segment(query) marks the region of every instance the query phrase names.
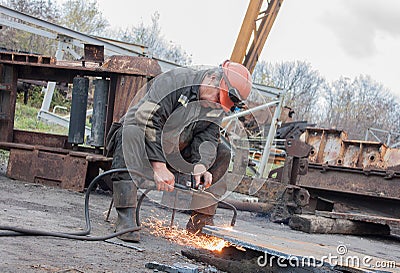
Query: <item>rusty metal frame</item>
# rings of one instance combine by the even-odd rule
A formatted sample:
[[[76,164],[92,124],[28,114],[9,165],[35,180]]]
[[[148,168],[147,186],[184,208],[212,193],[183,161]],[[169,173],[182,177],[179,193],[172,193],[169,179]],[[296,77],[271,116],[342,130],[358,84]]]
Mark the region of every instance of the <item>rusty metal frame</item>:
[[[111,159],[101,155],[105,150],[82,146],[73,148],[67,141],[67,136],[63,136],[43,133],[13,130],[17,89],[16,88],[18,79],[70,82],[77,75],[107,78],[111,80],[106,119],[105,136],[112,122],[118,120],[126,111],[129,104],[120,104],[121,98],[126,100],[133,99],[140,87],[150,79],[161,73],[161,69],[158,63],[154,60],[143,57],[115,56],[102,66],[89,66],[83,67],[81,62],[62,62],[58,63],[48,62],[42,63],[47,58],[31,58],[26,54],[14,53],[0,55],[0,87],[0,110],[4,115],[4,119],[0,121],[0,149],[10,150],[10,155],[7,173],[9,177],[26,181],[62,187],[78,191],[82,191],[94,177],[98,175],[100,169],[108,170],[111,166]],[[126,81],[133,82],[128,86],[118,85],[122,78]],[[121,67],[121,63],[126,65]]]
[[[400,214],[397,209],[400,205],[400,149],[390,148],[385,144],[378,142],[355,140],[349,140],[345,132],[337,129],[307,128],[303,140],[312,147],[308,160],[307,172],[297,177],[295,184],[308,190],[312,197],[309,207],[312,211],[319,207],[326,207],[330,212],[329,216],[339,218],[335,213],[340,213],[340,219],[357,220],[363,220],[378,223],[397,223],[400,218]],[[320,202],[332,204],[326,206],[322,206]]]

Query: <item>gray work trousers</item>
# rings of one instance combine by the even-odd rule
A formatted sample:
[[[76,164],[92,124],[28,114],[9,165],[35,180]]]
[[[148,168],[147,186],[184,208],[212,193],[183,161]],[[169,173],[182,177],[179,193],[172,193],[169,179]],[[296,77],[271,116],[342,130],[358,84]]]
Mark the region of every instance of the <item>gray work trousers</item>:
[[[138,171],[144,175],[146,180],[153,180],[153,172],[149,161],[147,160],[145,146],[145,138],[143,130],[139,127],[134,125],[130,125],[125,127],[121,126],[115,133],[112,169],[121,168],[126,168],[127,165],[130,170]],[[227,172],[230,163],[231,155],[230,149],[222,143],[219,143],[217,149],[216,158],[213,165],[208,170],[213,176],[212,185],[206,190],[218,198],[225,194],[227,187],[224,176]],[[190,175],[186,174],[182,174],[170,168],[170,171],[175,174],[176,183],[185,184],[188,179],[190,179]],[[112,180],[125,180],[130,179],[129,174],[125,173],[112,176]],[[204,210],[199,210],[199,212],[212,215],[215,214],[216,204],[213,204],[212,207]],[[131,175],[136,184],[138,183],[139,188],[144,179],[132,172]]]

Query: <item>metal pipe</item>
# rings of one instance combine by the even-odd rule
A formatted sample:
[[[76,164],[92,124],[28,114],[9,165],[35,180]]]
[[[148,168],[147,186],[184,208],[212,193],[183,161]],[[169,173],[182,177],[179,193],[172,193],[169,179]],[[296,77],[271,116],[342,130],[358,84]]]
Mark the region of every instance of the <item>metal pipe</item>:
[[[370,129],[368,128],[367,128],[365,136],[365,139],[363,140],[368,141],[369,133]]]
[[[244,111],[239,112],[223,118],[222,122],[228,121],[233,119],[248,115],[249,114],[262,110],[263,110],[269,107],[280,103],[280,99],[279,101],[274,101],[261,105],[255,107]]]
[[[74,77],[73,82],[72,99],[70,120],[69,125],[68,142],[74,144],[80,144],[84,143],[85,128],[86,118],[86,112],[88,95],[89,83],[89,79],[85,77]]]
[[[44,111],[49,111],[54,91],[56,84],[56,82],[48,82],[44,98],[42,102],[41,111],[46,110]],[[55,54],[56,61],[57,60],[62,60],[64,55],[63,47],[64,43],[65,42],[60,41],[58,43],[57,50]]]
[[[106,217],[106,222],[110,221],[109,220],[109,219],[111,212],[114,202],[114,199],[112,198],[110,203],[108,211]]]
[[[266,171],[266,167],[271,150],[272,142],[275,136],[277,128],[280,125],[278,121],[281,114],[281,110],[284,98],[284,94],[287,92],[283,92],[281,96],[280,97],[278,105],[275,110],[268,135],[265,146],[263,152],[263,154],[258,171],[257,177],[260,178],[264,177]],[[258,191],[258,189],[255,190]]]
[[[382,142],[380,138],[377,136],[376,135],[372,130],[370,130],[370,134],[377,140],[375,141]]]
[[[236,208],[236,210],[242,211],[246,211],[251,212],[260,213],[264,214],[271,213],[274,207],[274,204],[270,203],[258,202],[246,202],[230,199],[226,199],[225,202],[230,204]],[[218,203],[218,207],[221,208],[229,208],[222,203]]]
[[[220,203],[228,207],[232,210],[234,214],[231,220],[231,224],[229,224],[233,227],[235,225],[237,216],[237,211],[236,207],[229,203],[224,201],[220,201],[217,203]]]
[[[105,126],[106,116],[106,107],[108,95],[109,87],[109,80],[103,79],[98,79],[93,81],[95,86],[94,94],[92,122],[91,137],[90,144],[95,147],[103,147],[104,145]]]

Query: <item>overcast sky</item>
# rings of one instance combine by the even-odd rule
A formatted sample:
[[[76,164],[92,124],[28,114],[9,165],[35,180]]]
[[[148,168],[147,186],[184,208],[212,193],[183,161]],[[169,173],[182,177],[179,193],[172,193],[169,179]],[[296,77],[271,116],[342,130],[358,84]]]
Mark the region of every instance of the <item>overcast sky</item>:
[[[342,76],[352,78],[361,74],[369,75],[389,89],[400,99],[400,72],[398,68],[400,61],[400,0],[333,0],[329,1],[315,0],[284,0],[283,4],[262,52],[260,60],[279,62],[300,60],[308,62],[330,82]],[[225,59],[229,58],[233,48],[249,2],[248,0],[204,0],[200,1],[176,0],[150,0],[144,1],[132,0],[128,1],[118,0],[98,0],[99,8],[112,26],[135,26],[142,21],[146,24],[150,23],[152,13],[159,11],[161,30],[164,37],[174,43],[181,45],[184,50],[191,54],[194,64],[217,65]]]

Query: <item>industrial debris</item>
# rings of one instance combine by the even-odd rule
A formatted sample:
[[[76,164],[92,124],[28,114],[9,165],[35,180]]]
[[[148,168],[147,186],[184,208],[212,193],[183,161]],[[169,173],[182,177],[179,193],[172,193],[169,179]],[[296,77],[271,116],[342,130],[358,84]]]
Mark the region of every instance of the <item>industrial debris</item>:
[[[198,266],[192,264],[186,263],[174,263],[172,266],[155,262],[150,262],[145,264],[145,267],[151,269],[155,269],[159,271],[171,273],[198,273],[199,271]]]

